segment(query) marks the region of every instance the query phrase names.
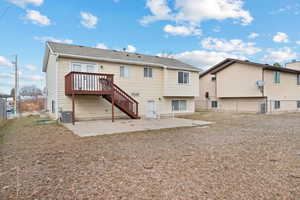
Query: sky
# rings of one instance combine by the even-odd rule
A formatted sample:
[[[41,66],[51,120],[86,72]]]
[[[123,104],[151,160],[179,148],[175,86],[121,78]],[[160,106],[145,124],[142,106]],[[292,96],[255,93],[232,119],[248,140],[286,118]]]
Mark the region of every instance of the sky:
[[[120,50],[124,48],[129,52],[134,52],[152,55],[170,56],[205,70],[226,58],[234,58],[272,64],[278,62],[282,64],[299,59],[300,37],[300,0],[192,0],[71,0],[0,0],[0,93],[9,93],[13,85],[13,64],[14,54],[19,56],[19,64],[20,86],[35,85],[41,88],[45,85],[44,75],[42,71],[42,64],[46,41],[53,41],[86,46]]]

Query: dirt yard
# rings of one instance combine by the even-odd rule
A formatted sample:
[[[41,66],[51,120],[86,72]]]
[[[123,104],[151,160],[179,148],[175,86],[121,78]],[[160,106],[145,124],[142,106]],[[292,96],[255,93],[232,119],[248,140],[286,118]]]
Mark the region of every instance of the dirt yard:
[[[186,128],[147,132],[83,138],[79,138],[58,124],[39,125],[34,121],[38,119],[33,117],[9,121],[4,127],[0,128],[0,199],[36,199],[40,200],[57,199],[90,199],[115,200],[150,199],[193,200],[211,199],[244,200],[262,199],[267,200],[300,200],[300,114],[265,115],[211,113],[198,113],[187,118],[218,122],[208,128],[202,127]]]

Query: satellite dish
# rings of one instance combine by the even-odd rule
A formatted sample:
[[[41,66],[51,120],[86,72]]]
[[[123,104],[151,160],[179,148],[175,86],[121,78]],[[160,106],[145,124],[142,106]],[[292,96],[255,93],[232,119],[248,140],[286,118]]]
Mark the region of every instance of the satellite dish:
[[[264,86],[265,85],[264,81],[259,80],[257,81],[256,82],[256,86],[260,88]]]

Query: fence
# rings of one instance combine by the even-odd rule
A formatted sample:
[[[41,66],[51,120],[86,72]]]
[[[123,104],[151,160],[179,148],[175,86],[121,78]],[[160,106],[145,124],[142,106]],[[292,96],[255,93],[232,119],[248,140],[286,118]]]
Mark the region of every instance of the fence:
[[[1,98],[0,99],[0,123],[2,120],[6,120],[7,118],[7,114],[6,109],[7,111],[6,106],[6,100]]]
[[[265,113],[290,112],[296,112],[300,111],[300,100],[275,100],[255,99],[218,99],[217,101],[211,100],[201,100],[196,101],[196,109],[197,111],[208,110],[219,111],[242,112]]]

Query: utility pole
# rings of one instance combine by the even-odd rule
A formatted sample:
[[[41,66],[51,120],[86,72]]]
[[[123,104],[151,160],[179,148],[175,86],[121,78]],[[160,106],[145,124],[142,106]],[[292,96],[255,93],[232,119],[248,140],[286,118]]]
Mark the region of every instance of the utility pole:
[[[13,63],[15,66],[15,87],[14,94],[15,92],[14,105],[15,113],[17,116],[18,110],[18,86],[19,82],[18,77],[19,73],[18,72],[18,55],[15,55],[15,61]]]

